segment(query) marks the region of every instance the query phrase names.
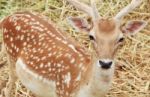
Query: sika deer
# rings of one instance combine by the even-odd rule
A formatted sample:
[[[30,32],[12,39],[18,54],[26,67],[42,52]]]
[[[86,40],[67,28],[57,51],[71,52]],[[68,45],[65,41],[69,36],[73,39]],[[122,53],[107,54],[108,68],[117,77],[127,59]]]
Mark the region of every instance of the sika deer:
[[[4,19],[2,23],[4,45],[8,54],[9,63],[10,67],[10,76],[8,84],[7,91],[5,91],[5,96],[10,97],[11,90],[16,78],[15,77],[15,72],[16,70],[17,76],[25,87],[30,90],[39,97],[102,97],[108,90],[111,83],[114,72],[115,63],[114,60],[115,52],[117,51],[117,47],[122,43],[123,39],[123,35],[129,34],[132,35],[135,33],[140,31],[146,24],[146,22],[137,20],[131,21],[122,27],[120,21],[123,16],[136,7],[140,4],[142,0],[132,0],[131,4],[130,4],[115,16],[114,18],[110,19],[100,17],[96,8],[95,3],[91,1],[92,8],[86,5],[75,0],[66,0],[75,6],[79,9],[87,13],[92,17],[93,25],[89,25],[84,19],[78,18],[69,18],[69,20],[74,27],[79,31],[85,31],[89,32],[89,36],[93,44],[96,55],[89,53],[86,49],[81,46],[75,41],[67,37],[66,34],[60,31],[55,27],[54,28],[53,23],[49,22],[38,15],[31,12],[18,12],[11,15]]]

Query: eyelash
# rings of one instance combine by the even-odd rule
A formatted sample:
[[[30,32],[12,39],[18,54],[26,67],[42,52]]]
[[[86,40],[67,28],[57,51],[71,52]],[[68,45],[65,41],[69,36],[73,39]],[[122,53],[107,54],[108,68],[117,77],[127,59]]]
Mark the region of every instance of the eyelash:
[[[118,42],[123,42],[124,41],[124,37],[123,37],[119,39]]]
[[[95,38],[91,35],[89,35],[89,39],[91,40],[95,40]],[[118,40],[119,43],[124,41],[124,37],[123,37]]]
[[[91,35],[89,35],[89,39],[91,40],[95,40],[95,38]]]

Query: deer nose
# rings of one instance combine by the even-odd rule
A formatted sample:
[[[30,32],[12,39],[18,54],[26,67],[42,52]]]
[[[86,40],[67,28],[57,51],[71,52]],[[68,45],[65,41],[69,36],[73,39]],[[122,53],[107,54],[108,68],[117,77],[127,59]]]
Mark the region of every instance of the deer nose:
[[[110,61],[106,60],[108,61],[100,60],[99,59],[99,63],[102,69],[109,69],[111,66],[113,62],[109,60]]]

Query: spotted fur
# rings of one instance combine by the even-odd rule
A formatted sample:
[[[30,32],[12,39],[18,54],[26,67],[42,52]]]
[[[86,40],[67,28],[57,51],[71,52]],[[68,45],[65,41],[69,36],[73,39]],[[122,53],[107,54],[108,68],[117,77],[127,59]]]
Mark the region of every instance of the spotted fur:
[[[53,80],[56,86],[56,94],[60,97],[70,97],[70,96],[79,86],[82,81],[86,76],[87,72],[90,70],[91,66],[91,55],[85,52],[85,49],[66,37],[65,38],[65,34],[54,28],[54,26],[49,22],[40,16],[34,14],[30,12],[17,12],[3,20],[3,26],[2,24],[4,40],[4,44],[9,55],[13,60],[19,64],[23,64],[24,70],[27,70],[29,74],[34,75],[34,77],[38,80],[45,82],[43,83],[48,83]],[[19,71],[18,74],[22,72],[23,71]],[[19,62],[17,61],[20,60]]]

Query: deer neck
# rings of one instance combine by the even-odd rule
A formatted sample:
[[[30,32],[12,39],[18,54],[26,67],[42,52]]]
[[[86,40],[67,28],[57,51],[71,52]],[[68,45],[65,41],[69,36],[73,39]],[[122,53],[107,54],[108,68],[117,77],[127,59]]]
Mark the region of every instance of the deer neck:
[[[112,80],[114,73],[114,67],[110,68],[112,69],[104,70],[102,69],[96,65],[94,65],[93,72],[92,81],[91,79],[91,84],[99,84],[99,82],[106,83],[110,83]]]
[[[84,87],[80,92],[80,96],[77,97],[103,97],[107,92],[108,91],[111,84],[114,73],[114,67],[110,68],[112,69],[107,70],[103,70],[95,64],[94,64],[90,75],[89,80]]]

